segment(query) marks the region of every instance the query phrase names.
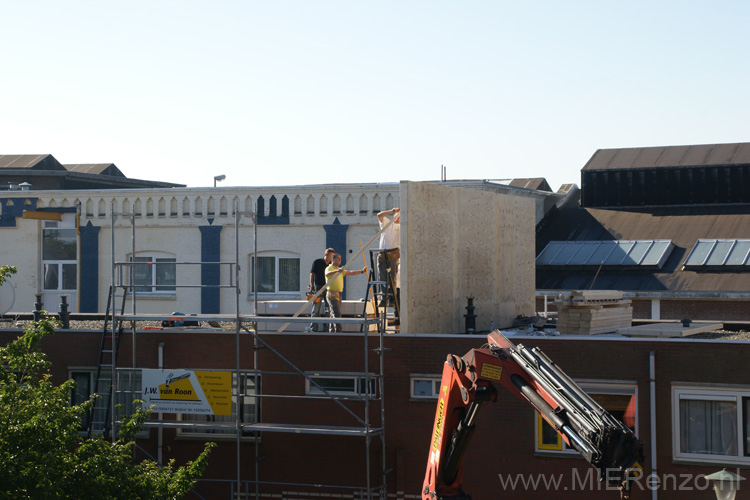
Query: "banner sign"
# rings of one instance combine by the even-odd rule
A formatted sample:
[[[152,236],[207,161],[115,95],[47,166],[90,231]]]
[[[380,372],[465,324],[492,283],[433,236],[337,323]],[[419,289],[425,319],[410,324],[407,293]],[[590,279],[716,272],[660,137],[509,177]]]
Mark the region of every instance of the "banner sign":
[[[154,405],[154,412],[232,415],[232,371],[202,371],[178,369],[142,369],[142,395],[146,407]]]

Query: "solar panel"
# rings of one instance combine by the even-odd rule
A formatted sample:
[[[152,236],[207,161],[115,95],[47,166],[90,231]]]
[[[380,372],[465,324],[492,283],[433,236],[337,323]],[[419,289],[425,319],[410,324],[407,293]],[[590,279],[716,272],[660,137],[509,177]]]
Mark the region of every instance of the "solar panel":
[[[662,267],[674,246],[670,240],[595,240],[591,241],[550,241],[536,259],[537,265],[542,266],[633,266],[651,266]]]
[[[703,266],[715,244],[715,240],[709,240],[699,239],[685,261],[685,265],[692,266]]]
[[[750,253],[750,240],[746,239],[699,239],[696,243],[685,261],[684,266],[691,267],[709,266],[713,267],[724,266],[745,266],[750,265],[749,259]]]
[[[606,261],[617,247],[616,242],[612,241],[600,241],[598,246],[596,250],[589,261],[589,265],[598,265]]]
[[[648,251],[654,243],[653,241],[636,241],[631,250],[628,256],[633,263],[633,264],[638,265],[640,264]]]
[[[674,245],[668,240],[655,240],[641,261],[641,265],[648,266],[657,266],[661,268],[664,264]]]
[[[729,253],[736,242],[736,240],[717,240],[717,241],[713,248],[711,253],[708,257],[705,265],[723,265]]]
[[[538,265],[551,265],[555,258],[559,253],[565,245],[565,242],[552,241],[544,248],[537,258],[536,261]]]
[[[576,255],[581,246],[579,242],[570,242],[570,244],[564,246],[559,253],[555,259],[556,262],[560,262],[563,265],[567,265],[572,258]]]
[[[750,253],[750,240],[737,240],[736,244],[735,244],[727,257],[724,265],[749,265],[748,256]]]
[[[617,247],[610,256],[605,262],[605,265],[633,265],[633,263],[628,260],[628,255],[633,246],[634,242],[627,240],[621,240],[616,242]]]
[[[568,264],[571,265],[586,265],[599,245],[598,246],[598,242],[582,241],[584,242],[578,242],[577,248],[577,252],[570,258]]]

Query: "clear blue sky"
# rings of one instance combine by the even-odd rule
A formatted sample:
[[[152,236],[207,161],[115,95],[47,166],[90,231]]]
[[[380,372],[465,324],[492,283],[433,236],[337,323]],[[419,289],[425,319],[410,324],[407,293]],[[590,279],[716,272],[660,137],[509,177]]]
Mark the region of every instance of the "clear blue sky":
[[[223,186],[281,185],[342,182],[386,182],[439,179],[444,164],[449,179],[495,179],[545,176],[554,190],[568,181],[580,184],[580,169],[598,148],[612,148],[750,141],[750,66],[747,61],[750,38],[750,2],[738,1],[587,1],[329,0],[201,1],[1,1],[0,154],[51,154],[63,163],[115,163],[128,177],[178,182],[193,186],[212,186],[214,175],[226,174]]]

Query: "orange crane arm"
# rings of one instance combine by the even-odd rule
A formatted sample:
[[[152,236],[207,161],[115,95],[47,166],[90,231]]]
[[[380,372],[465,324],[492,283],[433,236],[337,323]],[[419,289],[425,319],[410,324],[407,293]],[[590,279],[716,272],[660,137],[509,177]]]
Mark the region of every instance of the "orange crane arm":
[[[498,383],[529,404],[559,433],[568,445],[574,448],[590,463],[599,470],[599,477],[620,488],[622,498],[629,498],[629,482],[641,472],[641,465],[644,459],[643,442],[637,439],[631,430],[600,406],[538,349],[527,349],[522,345],[514,346],[500,331],[489,333],[487,347],[471,350],[464,356],[448,355],[444,366],[422,493],[422,500],[471,500],[462,488],[463,461],[476,425],[476,417],[481,406],[498,398],[494,383]]]

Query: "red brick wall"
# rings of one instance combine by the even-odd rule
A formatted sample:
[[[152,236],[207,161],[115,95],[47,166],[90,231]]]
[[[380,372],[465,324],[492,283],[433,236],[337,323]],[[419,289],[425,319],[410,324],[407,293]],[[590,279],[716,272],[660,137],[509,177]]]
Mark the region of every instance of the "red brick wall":
[[[711,301],[683,300],[662,300],[660,305],[661,315],[661,319],[678,319],[689,318],[693,320],[740,321],[750,321],[750,302],[746,301],[717,300]]]
[[[633,319],[651,319],[652,313],[652,306],[650,300],[632,300]]]
[[[515,340],[529,347],[538,346],[574,379],[632,381],[638,384],[639,437],[645,441],[647,455],[652,438],[649,426],[649,352],[656,351],[658,468],[661,475],[711,473],[722,467],[678,464],[672,461],[671,406],[671,382],[750,385],[750,370],[742,369],[750,355],[750,343],[677,340],[573,339],[562,337],[532,337]],[[499,387],[499,402],[485,405],[480,413],[464,471],[465,490],[476,500],[545,498],[568,499],[617,499],[618,491],[598,491],[599,483],[593,483],[594,491],[584,491],[572,484],[574,468],[579,479],[588,477],[590,467],[583,459],[535,455],[534,450],[534,413],[530,406]],[[386,466],[393,469],[387,476],[389,494],[404,493],[406,498],[418,498],[422,486],[435,410],[435,401],[410,401],[410,374],[440,374],[447,353],[462,354],[485,343],[484,336],[423,336],[391,335],[386,337],[384,390],[386,423]],[[279,482],[365,486],[365,442],[364,438],[296,433],[264,432],[258,447],[258,476],[263,494],[293,491],[352,493],[347,490],[269,484]],[[364,338],[354,335],[267,334],[261,337],[270,346],[257,350],[258,365],[263,371],[293,372],[271,349],[275,349],[304,371],[363,372]],[[236,335],[152,332],[137,334],[138,368],[156,368],[158,342],[164,342],[164,365],[168,368],[234,368]],[[269,398],[262,399],[262,421],[278,423],[359,426],[356,420],[331,401]],[[54,380],[60,384],[67,376],[69,366],[95,366],[100,334],[60,332],[42,342],[53,363]],[[502,491],[498,475],[541,474],[562,476],[561,491],[517,489]],[[232,480],[236,478],[236,447],[234,439],[222,441],[212,455],[206,478]],[[165,460],[175,458],[178,464],[195,457],[202,447],[202,441],[176,438],[175,430],[164,429]],[[263,374],[263,394],[304,395],[303,378],[279,373]],[[255,480],[255,444],[243,441],[240,449],[242,480]],[[197,490],[207,499],[229,498],[228,483],[202,483]],[[373,485],[380,484],[381,442],[377,435],[372,441],[370,464]],[[659,499],[711,499],[712,491],[659,491]],[[254,367],[252,338],[245,334],[240,337],[241,368]],[[131,341],[127,335],[120,344],[120,365],[131,366]],[[140,444],[156,457],[156,429]],[[380,426],[380,405],[373,401],[371,411],[373,425]],[[346,406],[362,416],[363,402],[345,402]],[[633,500],[650,498],[650,491],[634,491]],[[377,356],[371,354],[370,371],[378,372]],[[0,333],[0,342],[5,343],[18,334]],[[646,457],[646,473],[652,466],[652,457]],[[377,347],[376,338],[370,337],[369,349]]]

